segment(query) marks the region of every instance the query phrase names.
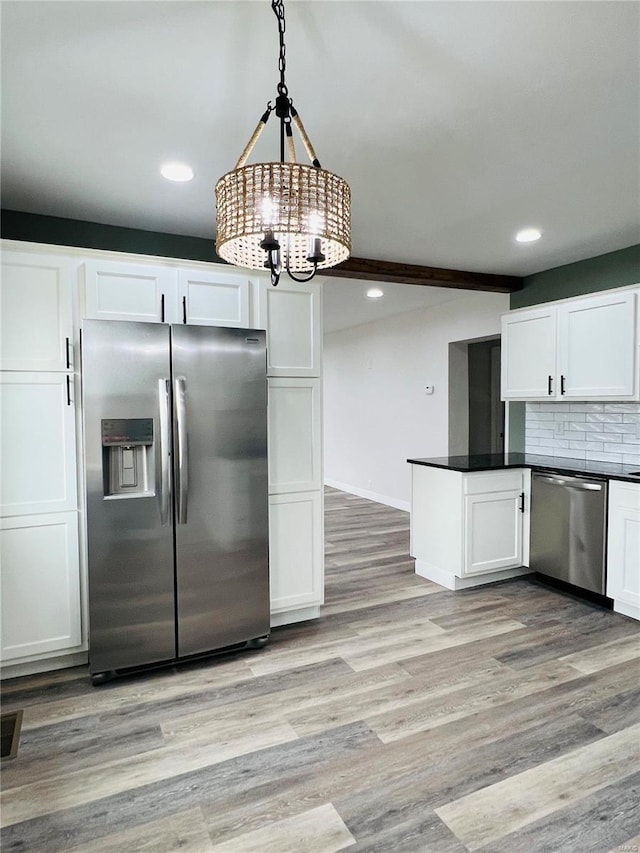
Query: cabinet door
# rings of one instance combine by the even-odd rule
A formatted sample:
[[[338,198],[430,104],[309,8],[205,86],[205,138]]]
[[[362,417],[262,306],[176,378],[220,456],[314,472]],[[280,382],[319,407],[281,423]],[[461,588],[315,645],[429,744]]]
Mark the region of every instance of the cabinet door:
[[[81,644],[81,619],[77,514],[71,512],[4,519],[0,519],[0,552],[2,561],[1,586],[1,608],[2,620],[1,635],[2,657],[5,663],[15,659],[72,649]]]
[[[269,530],[271,613],[323,604],[323,563],[322,492],[311,492],[272,496],[269,500],[270,513]]]
[[[247,275],[240,273],[178,270],[178,293],[180,317],[179,321],[191,324],[245,328],[249,328],[249,304],[250,280]]]
[[[629,482],[610,482],[609,499],[607,565],[607,596],[630,609],[628,614],[640,619],[640,486]]]
[[[67,259],[50,256],[6,251],[2,257],[2,277],[0,293],[0,332],[1,336],[0,365],[1,370],[65,371],[73,368],[73,342],[72,262]]]
[[[322,343],[321,338],[321,290],[319,282],[314,281],[302,284],[290,283],[284,276],[275,288],[269,283],[261,282],[260,327],[264,326],[267,330],[267,371],[269,376],[320,376],[320,370]]]
[[[515,400],[550,399],[556,394],[556,307],[546,307],[527,311],[514,312],[502,316],[501,364],[501,397],[505,400]]]
[[[522,516],[521,507],[522,493],[516,490],[476,494],[465,495],[464,523],[465,527],[463,575],[474,575],[496,570],[522,566]]]
[[[269,454],[269,494],[317,490],[322,487],[321,454],[321,426],[320,379],[288,378],[270,378],[268,382],[269,392]]]
[[[73,375],[57,373],[5,373],[0,378],[0,388],[2,393],[0,449],[2,476],[0,487],[0,515],[5,516],[76,510],[77,504]]]
[[[83,265],[85,300],[85,318],[92,319],[123,320],[151,322],[181,322],[177,304],[177,287],[175,270],[139,264],[104,261],[88,261]]]
[[[636,293],[627,292],[574,300],[558,307],[559,339],[559,392],[562,397],[582,400],[595,399],[609,399],[618,400],[633,399],[635,391],[635,365]]]

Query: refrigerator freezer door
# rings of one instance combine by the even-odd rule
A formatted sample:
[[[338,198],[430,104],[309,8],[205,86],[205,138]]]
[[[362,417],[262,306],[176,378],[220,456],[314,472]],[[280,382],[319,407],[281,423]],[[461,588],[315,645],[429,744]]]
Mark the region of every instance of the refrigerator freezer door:
[[[174,468],[176,519],[176,574],[179,656],[192,655],[269,634],[269,616],[266,351],[264,331],[175,325],[171,326],[174,394]]]
[[[82,347],[88,543],[90,666],[92,674],[172,659],[176,656],[175,632],[173,531],[170,522],[170,409],[169,402],[170,384],[169,327],[158,324],[86,320],[83,329]],[[131,472],[135,460],[135,477]]]

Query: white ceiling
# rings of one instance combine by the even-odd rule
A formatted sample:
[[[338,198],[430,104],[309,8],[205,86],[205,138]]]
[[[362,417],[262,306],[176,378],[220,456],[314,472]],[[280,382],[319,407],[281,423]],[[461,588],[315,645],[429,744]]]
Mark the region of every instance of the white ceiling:
[[[376,299],[369,299],[365,293],[373,286],[379,287],[371,282],[337,278],[323,277],[323,329],[326,334],[359,325],[375,322],[386,317],[428,308],[468,296],[468,291],[444,288],[385,283],[378,285],[383,291],[383,297]]]
[[[287,85],[324,166],[349,180],[353,198],[353,252],[355,256],[501,274],[525,275],[639,242],[639,4],[634,2],[400,2],[396,1],[330,2],[286,0]],[[232,168],[278,82],[276,21],[268,0],[240,2],[6,2],[2,2],[2,204],[3,208],[215,239],[213,185],[219,176]],[[197,175],[190,184],[171,184],[159,176],[160,163],[173,158],[191,163]],[[278,159],[275,117],[265,131],[252,159]],[[544,238],[533,246],[516,245],[513,232],[530,224],[542,228]],[[409,301],[441,297],[400,288]],[[347,297],[355,284],[330,289]]]

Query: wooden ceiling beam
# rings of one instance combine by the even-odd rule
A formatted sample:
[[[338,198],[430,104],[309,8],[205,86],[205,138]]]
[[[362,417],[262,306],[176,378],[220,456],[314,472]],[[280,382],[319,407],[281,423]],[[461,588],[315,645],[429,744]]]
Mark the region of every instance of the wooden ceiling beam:
[[[518,277],[438,268],[363,258],[352,257],[337,266],[319,271],[322,276],[338,277],[374,281],[447,288],[506,293],[516,292],[523,288],[523,279]]]

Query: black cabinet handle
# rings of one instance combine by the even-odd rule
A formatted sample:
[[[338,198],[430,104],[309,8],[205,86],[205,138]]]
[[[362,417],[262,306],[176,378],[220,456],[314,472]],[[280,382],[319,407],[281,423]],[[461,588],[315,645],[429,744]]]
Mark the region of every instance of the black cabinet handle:
[[[186,296],[183,296],[182,302],[183,308],[183,324],[187,324],[187,311],[186,300]]]
[[[65,338],[66,345],[65,343],[66,351],[66,368],[69,369],[71,368],[70,351],[70,341],[69,337]]]
[[[561,395],[564,395],[565,393],[565,376],[563,375],[561,375]]]
[[[165,295],[161,293],[161,322],[164,323],[165,321]]]
[[[66,376],[67,394],[67,405],[70,406],[72,405],[71,396],[71,376],[67,374]]]
[[[520,496],[519,509],[521,513],[525,513],[525,492],[521,492]]]
[[[548,395],[552,395],[553,392],[552,389],[553,378],[550,374],[548,377]]]

